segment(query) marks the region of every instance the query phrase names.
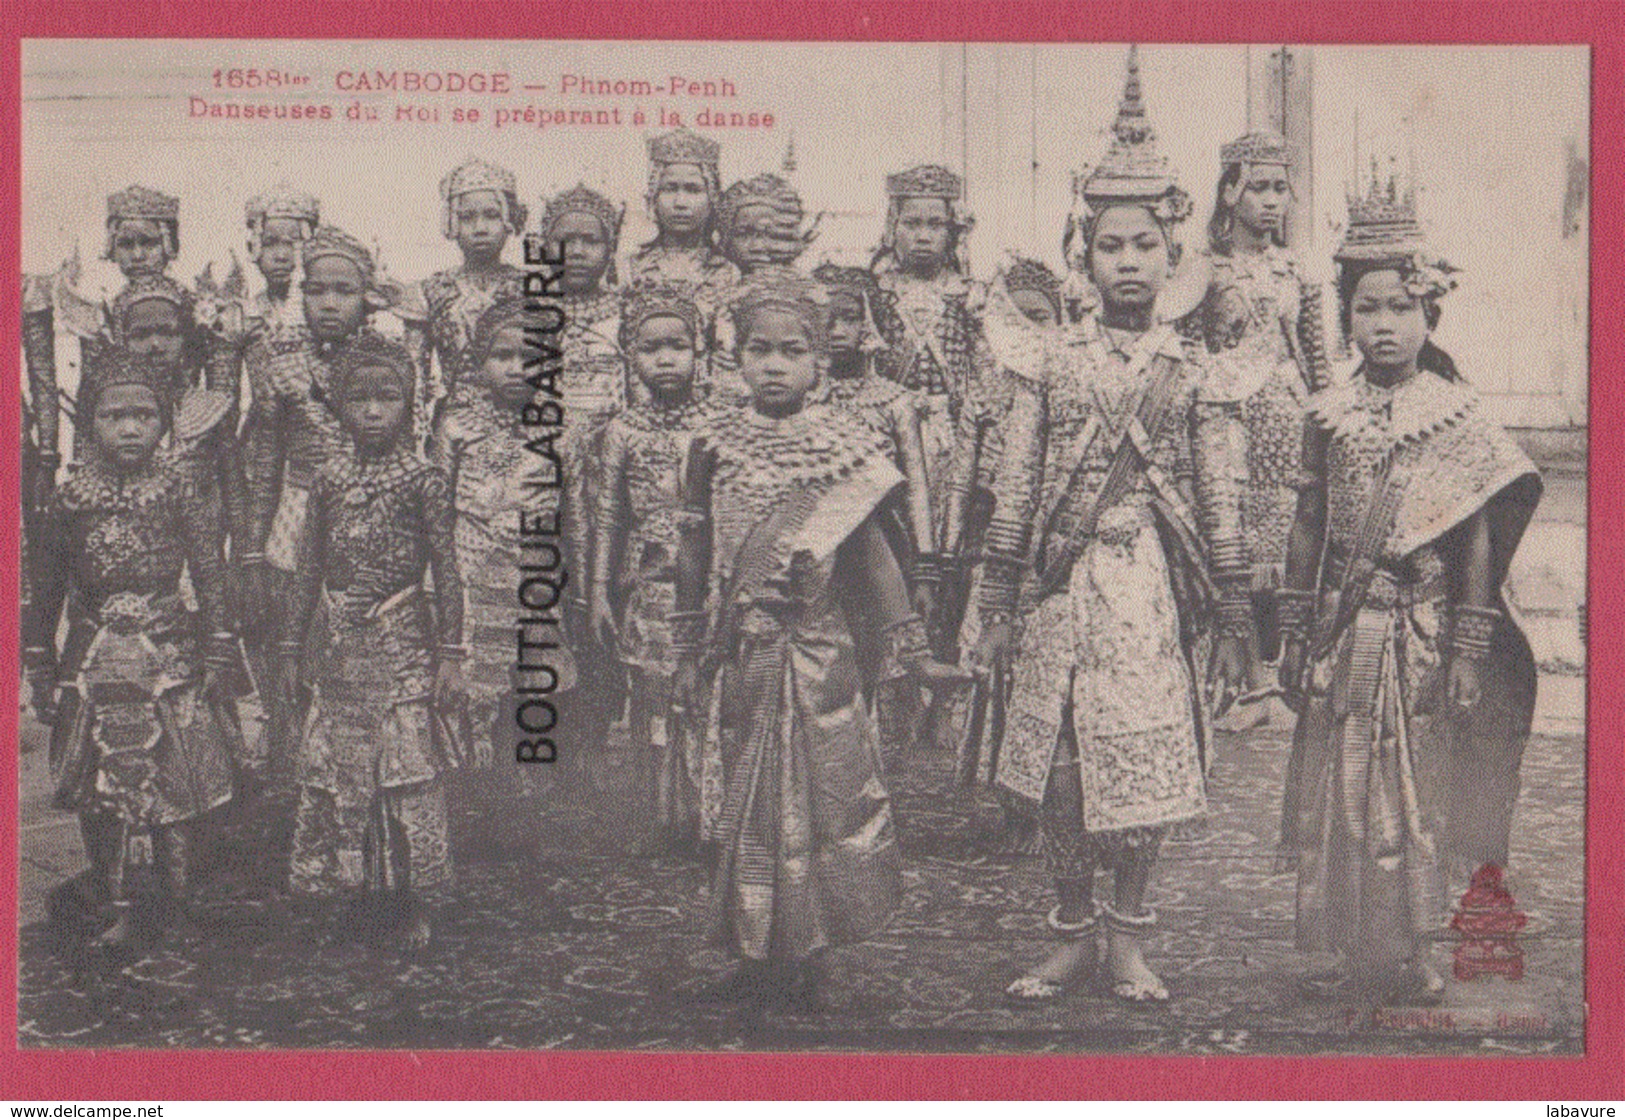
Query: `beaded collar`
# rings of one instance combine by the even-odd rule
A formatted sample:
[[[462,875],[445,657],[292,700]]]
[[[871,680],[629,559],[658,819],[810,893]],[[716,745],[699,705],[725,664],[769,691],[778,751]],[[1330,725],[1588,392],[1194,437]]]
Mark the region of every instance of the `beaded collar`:
[[[641,400],[622,411],[619,415],[628,426],[641,431],[668,431],[693,429],[710,420],[718,410],[704,392],[697,390],[691,398],[675,406],[666,406],[651,400]]]
[[[1308,410],[1313,421],[1338,437],[1353,441],[1384,441],[1395,445],[1416,441],[1457,423],[1476,407],[1477,394],[1470,388],[1422,369],[1396,388],[1377,385],[1365,375],[1363,363],[1348,380],[1326,388],[1310,399]]]
[[[160,448],[146,465],[131,472],[118,472],[94,449],[87,460],[73,467],[59,490],[64,509],[76,511],[128,512],[148,508],[169,493],[180,477],[179,468],[170,451]]]

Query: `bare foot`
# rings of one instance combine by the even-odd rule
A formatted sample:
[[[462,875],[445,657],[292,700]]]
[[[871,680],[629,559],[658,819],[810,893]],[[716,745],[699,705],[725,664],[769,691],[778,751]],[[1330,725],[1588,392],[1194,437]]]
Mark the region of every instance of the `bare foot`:
[[[1114,995],[1130,1002],[1163,1002],[1169,999],[1169,993],[1158,976],[1150,970],[1144,959],[1140,938],[1114,932],[1108,940],[1106,963]]]
[[[1040,1002],[1056,998],[1067,988],[1093,971],[1097,963],[1097,946],[1094,938],[1088,937],[1064,942],[1038,966],[1030,970],[1007,987],[1006,992],[1012,999],[1028,1002]]]

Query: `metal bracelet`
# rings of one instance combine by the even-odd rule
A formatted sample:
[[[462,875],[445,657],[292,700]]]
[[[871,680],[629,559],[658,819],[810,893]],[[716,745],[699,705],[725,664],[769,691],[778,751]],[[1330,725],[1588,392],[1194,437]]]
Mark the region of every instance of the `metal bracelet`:
[[[1500,609],[1460,606],[1455,609],[1452,631],[1452,647],[1457,655],[1476,661],[1486,659],[1501,615]]]

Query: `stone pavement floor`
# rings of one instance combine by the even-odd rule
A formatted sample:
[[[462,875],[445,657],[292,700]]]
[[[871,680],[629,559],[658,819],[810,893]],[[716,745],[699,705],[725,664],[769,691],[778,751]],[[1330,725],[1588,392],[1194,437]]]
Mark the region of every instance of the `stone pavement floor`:
[[[290,806],[272,799],[238,812],[192,915],[140,960],[64,951],[42,923],[44,892],[83,865],[74,820],[45,808],[43,731],[25,723],[19,1036],[23,1047],[246,1048],[523,1048],[1011,1052],[1579,1054],[1583,1049],[1583,741],[1576,713],[1545,713],[1527,752],[1508,885],[1530,921],[1520,939],[1528,969],[1522,982],[1452,980],[1443,1006],[1423,1012],[1304,1001],[1296,982],[1326,964],[1292,950],[1293,876],[1275,872],[1273,848],[1288,739],[1283,729],[1220,737],[1210,778],[1211,816],[1198,831],[1167,843],[1150,898],[1162,919],[1147,952],[1173,994],[1163,1007],[1133,1007],[1086,989],[1040,1009],[1007,1005],[1003,986],[1052,947],[1043,917],[1053,902],[1037,857],[1000,854],[987,838],[999,815],[990,798],[952,789],[947,758],[917,751],[898,759],[891,778],[905,863],[904,899],[883,935],[827,956],[826,1008],[810,1015],[696,1004],[684,994],[727,972],[728,958],[702,944],[707,873],[694,861],[629,857],[624,842],[638,824],[624,809],[630,769],[615,743],[594,760],[591,788],[551,776],[536,786],[531,817],[494,822],[523,844],[505,854],[493,849],[491,816],[466,798],[453,805],[459,887],[431,948],[407,960],[351,940],[313,949],[280,907],[275,859]],[[1436,960],[1447,969],[1451,942],[1442,917]],[[1577,679],[1542,694],[1576,703]]]

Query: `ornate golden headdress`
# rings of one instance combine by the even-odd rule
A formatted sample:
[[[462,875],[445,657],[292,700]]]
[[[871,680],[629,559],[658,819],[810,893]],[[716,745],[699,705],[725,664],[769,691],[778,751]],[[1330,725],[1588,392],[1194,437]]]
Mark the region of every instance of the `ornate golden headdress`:
[[[132,185],[107,197],[108,223],[114,223],[129,220],[178,221],[179,199],[154,189],[138,185]]]
[[[689,163],[714,169],[719,167],[721,146],[718,142],[682,127],[650,139],[646,142],[651,163],[658,165],[678,163]]]
[[[124,319],[130,309],[138,303],[153,301],[165,302],[176,308],[184,320],[190,320],[194,306],[194,297],[180,284],[167,276],[155,274],[145,274],[134,277],[113,299],[113,322],[116,340],[122,338]]]
[[[496,193],[504,209],[504,219],[509,228],[517,233],[523,229],[527,211],[518,199],[516,178],[512,172],[496,164],[471,156],[441,179],[439,189],[443,204],[442,232],[446,238],[456,237],[455,200],[460,196],[478,191],[490,191]]]
[[[351,235],[333,226],[321,226],[302,244],[301,253],[303,266],[307,273],[314,262],[325,257],[336,256],[350,261],[355,264],[370,285],[375,279],[375,262],[372,254],[363,243]]]
[[[1265,131],[1253,131],[1220,147],[1220,162],[1224,165],[1276,164],[1290,167],[1294,163],[1285,139],[1277,133]]]
[[[334,371],[331,386],[335,401],[342,398],[345,387],[362,369],[383,368],[389,370],[404,389],[409,409],[414,394],[415,380],[415,366],[410,352],[403,346],[372,330],[360,332],[351,343],[339,350],[333,360]]]
[[[628,351],[635,340],[637,330],[648,320],[659,317],[676,317],[685,324],[697,349],[701,345],[703,329],[702,316],[687,285],[666,283],[637,285],[628,290],[623,298],[618,340],[623,352]]]
[[[258,231],[268,219],[292,219],[307,226],[307,237],[320,222],[320,202],[314,195],[298,190],[284,182],[249,200],[245,206],[245,222],[250,230]]]
[[[1366,195],[1349,194],[1346,198],[1348,214],[1343,240],[1334,253],[1334,260],[1341,266],[1390,262],[1404,274],[1406,286],[1417,298],[1439,298],[1458,286],[1454,274],[1459,270],[1448,262],[1428,255],[1425,235],[1417,214],[1414,184],[1401,191],[1396,177],[1390,176],[1386,184],[1379,182],[1374,160]]]
[[[763,173],[748,179],[735,182],[724,193],[718,207],[723,229],[729,228],[740,209],[753,205],[767,206],[779,214],[799,223],[804,216],[803,202],[799,194],[788,181],[773,173]]]
[[[771,309],[787,311],[802,321],[815,348],[823,349],[827,341],[827,322],[828,294],[822,286],[793,268],[777,265],[768,265],[757,270],[746,282],[729,306],[736,326],[737,342],[744,343],[752,317],[761,311]]]
[[[94,416],[99,398],[107,389],[117,386],[138,385],[151,390],[166,416],[172,415],[182,389],[183,375],[178,376],[175,370],[164,366],[151,356],[138,356],[121,347],[107,349],[87,370],[88,376],[80,391],[78,416],[80,423],[88,423]]]
[[[162,227],[167,251],[171,258],[178,254],[178,225],[179,199],[157,190],[139,185],[132,185],[107,197],[106,241],[105,256],[112,260],[113,242],[119,225],[127,221],[155,221]]]
[[[1136,45],[1129,48],[1124,89],[1107,153],[1098,165],[1074,175],[1074,192],[1095,215],[1112,205],[1132,204],[1146,206],[1165,226],[1181,221],[1191,213],[1190,197],[1178,186],[1177,178],[1168,157],[1162,152],[1142,98]]]
[[[307,239],[314,233],[320,222],[320,203],[314,195],[298,190],[283,181],[266,192],[252,198],[245,204],[245,223],[249,231],[249,252],[251,257],[258,257],[260,237],[265,221],[275,219],[290,219],[299,223],[302,239]]]
[[[915,167],[886,176],[886,188],[888,196],[895,198],[918,197],[957,201],[963,197],[963,179],[951,170],[940,165],[929,164]]]
[[[1003,272],[1006,289],[1012,291],[1030,291],[1043,295],[1054,303],[1059,314],[1062,300],[1061,282],[1058,276],[1044,263],[1035,259],[1016,256]]]
[[[539,226],[544,238],[556,223],[568,214],[577,213],[589,214],[601,223],[612,245],[618,241],[625,206],[617,206],[605,196],[589,188],[582,182],[576,186],[545,201]]]

